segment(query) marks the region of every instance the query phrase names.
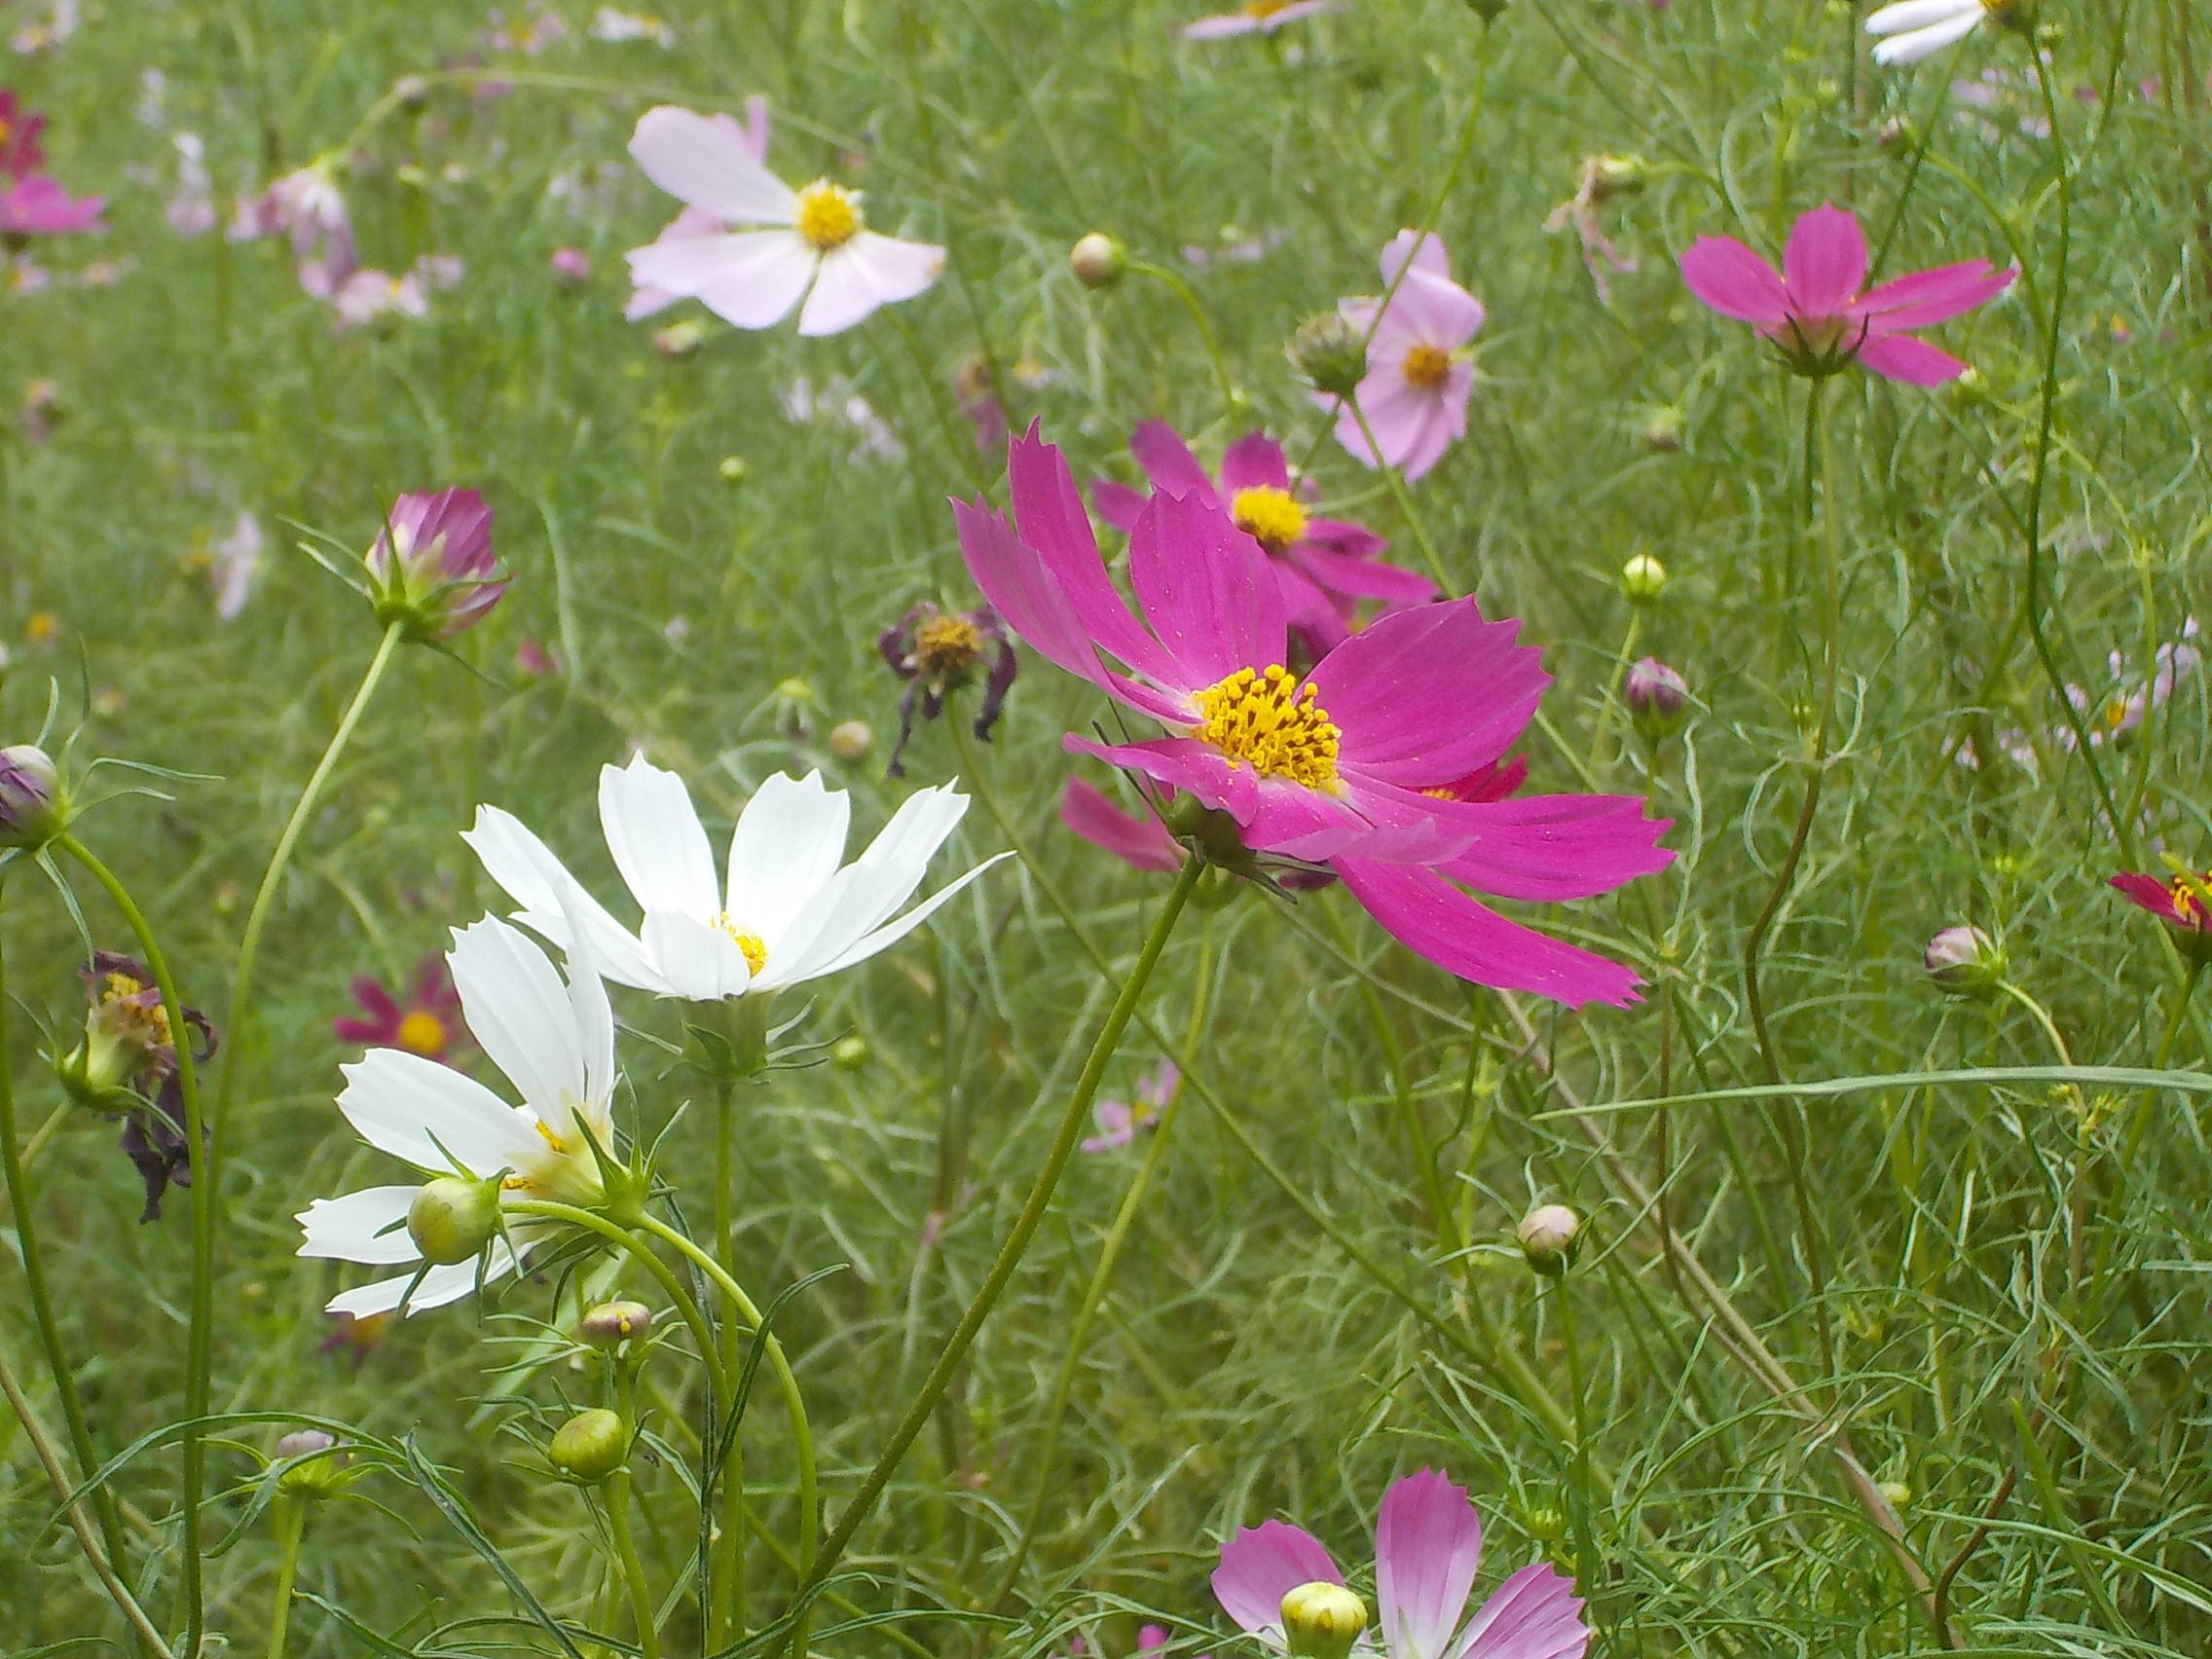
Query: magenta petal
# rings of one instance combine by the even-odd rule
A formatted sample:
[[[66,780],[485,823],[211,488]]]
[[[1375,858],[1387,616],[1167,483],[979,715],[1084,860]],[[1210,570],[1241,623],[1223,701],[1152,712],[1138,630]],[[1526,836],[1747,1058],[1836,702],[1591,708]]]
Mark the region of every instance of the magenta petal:
[[[1319,547],[1332,553],[1362,558],[1372,557],[1387,550],[1389,543],[1387,539],[1363,527],[1346,521],[1325,518],[1309,518],[1304,544]]]
[[[1583,1604],[1574,1594],[1574,1584],[1547,1563],[1529,1566],[1510,1575],[1475,1615],[1452,1654],[1452,1659],[1582,1659],[1591,1635],[1581,1616]]]
[[[1785,250],[1783,275],[1792,310],[1803,316],[1825,317],[1843,313],[1858,298],[1867,271],[1868,248],[1855,213],[1827,204],[1800,216],[1793,226]]]
[[[1211,501],[1219,498],[1212,480],[1174,429],[1162,421],[1148,421],[1135,427],[1129,442],[1129,451],[1156,489]]]
[[[1468,897],[1429,868],[1353,857],[1332,860],[1332,866],[1376,920],[1401,943],[1440,968],[1475,983],[1545,996],[1572,1008],[1596,1001],[1626,1007],[1638,1002],[1639,977],[1629,968],[1509,921]]]
[[[1149,625],[1182,671],[1179,688],[1208,687],[1242,668],[1262,669],[1285,661],[1286,624],[1279,583],[1265,553],[1210,497],[1174,495],[1163,487],[1151,499],[1130,537],[1128,575]]]
[[[1440,1472],[1424,1470],[1396,1481],[1384,1495],[1377,1522],[1377,1617],[1383,1647],[1392,1654],[1442,1655],[1452,1638],[1471,1588],[1482,1552],[1482,1527],[1466,1492]]]
[[[2138,905],[2169,923],[2185,925],[2173,900],[2171,889],[2164,883],[2147,874],[2123,872],[2110,878],[2109,885]]]
[[[1790,298],[1779,274],[1752,250],[1733,238],[1701,238],[1679,256],[1679,267],[1686,285],[1706,306],[1739,320],[1760,324],[1780,323],[1790,312]]]
[[[1270,1521],[1257,1528],[1241,1530],[1223,1545],[1220,1564],[1209,1581],[1224,1611],[1248,1634],[1279,1629],[1281,1598],[1291,1589],[1315,1581],[1342,1584],[1345,1580],[1324,1547],[1308,1532],[1279,1521]]]
[[[1291,556],[1317,584],[1330,591],[1350,598],[1377,598],[1398,605],[1417,604],[1433,598],[1436,588],[1428,577],[1374,558],[1334,551],[1310,542],[1302,545]]]
[[[1902,334],[1872,339],[1858,354],[1857,361],[1869,370],[1890,379],[1921,387],[1940,386],[1958,378],[1969,366],[1963,361],[1920,340]]]
[[[1910,275],[1885,283],[1863,296],[1853,308],[1854,314],[1875,317],[1886,330],[1895,331],[1928,327],[1974,309],[2009,288],[2018,274],[2014,270],[1993,271],[1985,261],[1975,260]]]
[[[1438,866],[1442,872],[1489,894],[1514,899],[1558,902],[1599,895],[1672,864],[1676,854],[1656,844],[1672,822],[1645,818],[1642,797],[1564,794],[1439,808],[1438,816],[1445,824],[1478,829],[1478,837],[1469,851]]]
[[[1133,529],[1148,498],[1146,493],[1111,480],[1098,479],[1091,485],[1091,500],[1098,517],[1125,534]]]
[[[1310,655],[1323,656],[1350,636],[1346,619],[1350,608],[1347,601],[1337,599],[1309,574],[1296,555],[1272,560],[1278,582],[1290,630],[1304,641]]]
[[[1128,814],[1112,803],[1100,791],[1083,779],[1070,777],[1064,787],[1059,812],[1065,828],[1140,870],[1170,872],[1181,866],[1180,848],[1165,829],[1153,817]]]
[[[1227,812],[1241,825],[1252,817],[1257,807],[1257,780],[1249,769],[1233,767],[1218,751],[1190,738],[1166,738],[1120,745],[1106,744],[1071,733],[1064,736],[1061,744],[1067,752],[1088,755],[1196,796],[1202,804]]]
[[[1288,492],[1290,485],[1287,463],[1281,446],[1262,433],[1249,433],[1235,440],[1224,453],[1221,469],[1221,489],[1227,496],[1247,488],[1272,488]]]
[[[959,541],[969,571],[990,605],[1023,643],[1064,670],[1100,685],[1106,682],[1084,620],[1036,554],[1000,516],[977,503],[952,502]]]

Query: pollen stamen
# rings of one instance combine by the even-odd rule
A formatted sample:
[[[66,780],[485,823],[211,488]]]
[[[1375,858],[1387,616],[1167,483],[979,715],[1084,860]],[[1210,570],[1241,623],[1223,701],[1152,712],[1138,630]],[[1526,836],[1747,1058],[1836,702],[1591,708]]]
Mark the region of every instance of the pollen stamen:
[[[1323,793],[1336,793],[1341,790],[1337,768],[1342,733],[1316,702],[1316,688],[1309,682],[1303,683],[1279,663],[1258,672],[1245,667],[1194,696],[1193,703],[1201,722],[1194,735],[1219,750],[1234,766],[1248,764],[1262,777],[1281,778]]]
[[[858,236],[864,224],[859,194],[822,178],[798,191],[793,225],[799,236],[818,252],[829,253]]]
[[[1447,379],[1452,365],[1450,353],[1441,348],[1425,343],[1417,343],[1406,352],[1402,370],[1405,380],[1414,387],[1425,389],[1442,386]]]
[[[764,940],[756,933],[741,929],[727,911],[716,915],[713,923],[737,945],[746,960],[751,977],[757,977],[764,968],[768,953]]]
[[[1285,490],[1271,486],[1254,486],[1236,491],[1231,499],[1232,520],[1271,553],[1280,554],[1304,539],[1307,528],[1307,515],[1302,505]]]

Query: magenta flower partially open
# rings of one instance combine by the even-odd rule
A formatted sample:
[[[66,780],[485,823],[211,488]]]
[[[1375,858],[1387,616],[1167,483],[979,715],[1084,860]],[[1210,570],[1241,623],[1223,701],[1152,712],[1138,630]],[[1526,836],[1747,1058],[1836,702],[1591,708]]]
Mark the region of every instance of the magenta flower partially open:
[[[101,221],[104,198],[72,198],[56,180],[40,173],[21,177],[0,193],[0,237],[15,238],[97,232],[105,228]]]
[[[1460,1623],[1480,1562],[1484,1532],[1467,1492],[1440,1472],[1424,1470],[1396,1481],[1382,1498],[1376,1530],[1376,1621],[1364,1649],[1393,1659],[1579,1659],[1591,1640],[1572,1582],[1545,1562],[1512,1573],[1462,1627]],[[1303,1584],[1346,1582],[1324,1545],[1301,1528],[1272,1521],[1238,1532],[1224,1545],[1211,1584],[1224,1610],[1247,1633],[1280,1650],[1282,1598]]]
[[[0,175],[19,178],[35,171],[45,161],[39,139],[47,120],[43,114],[25,111],[12,90],[0,89]]]
[[[1691,291],[1710,308],[1754,326],[1797,374],[1828,376],[1856,362],[1886,378],[1923,387],[1941,385],[1965,373],[1967,364],[1909,333],[1969,312],[2008,289],[2017,272],[1998,271],[1979,259],[1906,276],[1862,292],[1868,269],[1868,246],[1855,214],[1827,203],[1799,217],[1789,234],[1780,273],[1743,242],[1724,237],[1701,238],[1679,257],[1681,273]]]
[[[2212,874],[2176,875],[2167,881],[2139,872],[2121,872],[2109,878],[2109,885],[2141,908],[2159,918],[2176,931],[2185,951],[2200,956],[2212,953],[2212,911],[2204,902],[2212,893]]]
[[[418,492],[400,496],[366,556],[378,622],[404,625],[410,638],[424,642],[452,638],[474,624],[498,603],[508,583],[496,565],[491,536],[492,510],[477,492],[458,487],[434,493]]]
[[[1485,309],[1475,297],[1451,279],[1448,253],[1437,235],[1402,231],[1382,252],[1381,271],[1389,298],[1346,299],[1339,308],[1345,318],[1369,339],[1367,368],[1354,395],[1358,413],[1346,406],[1337,419],[1336,437],[1354,458],[1369,466],[1393,465],[1412,481],[1431,469],[1453,442],[1463,436],[1475,370],[1462,353],[1486,320]],[[1337,409],[1337,399],[1318,393],[1315,400],[1325,410]],[[1376,443],[1371,448],[1358,423],[1363,414]]]
[[[1128,448],[1153,485],[1225,508],[1236,526],[1257,540],[1279,579],[1287,617],[1313,656],[1323,654],[1346,639],[1357,603],[1367,598],[1400,606],[1434,598],[1435,586],[1427,578],[1379,560],[1388,542],[1359,526],[1309,514],[1292,486],[1282,446],[1259,432],[1240,437],[1224,452],[1218,486],[1166,423],[1153,420],[1135,428]],[[1143,493],[1103,479],[1091,487],[1099,516],[1124,532],[1133,531],[1146,503]]]

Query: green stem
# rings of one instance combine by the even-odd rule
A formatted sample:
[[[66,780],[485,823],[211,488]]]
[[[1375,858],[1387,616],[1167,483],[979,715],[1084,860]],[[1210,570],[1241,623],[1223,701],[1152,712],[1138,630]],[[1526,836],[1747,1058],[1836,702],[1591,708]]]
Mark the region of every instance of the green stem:
[[[2205,970],[2205,960],[2198,956],[2190,961],[2186,977],[2160,1039],[2153,1063],[2153,1071],[2164,1071],[2186,1017],[2193,996]],[[2138,1154],[2152,1119],[2157,1090],[2148,1088],[2141,1092],[2124,1147],[2120,1166],[2127,1169],[2137,1168]]]
[[[632,1475],[627,1456],[608,1481],[606,1509],[643,1659],[659,1659],[660,1649],[656,1614],[648,1583],[629,1521]],[[637,1409],[634,1361],[618,1361],[615,1371],[616,1408],[626,1433],[636,1434]]]
[[[286,1652],[290,1605],[305,1525],[307,1504],[301,1497],[279,1493],[274,1501],[274,1518],[279,1553],[278,1567],[274,1585],[269,1639],[266,1650],[268,1659],[283,1659]]]
[[[1586,1592],[1594,1604],[1604,1576],[1592,1572],[1587,1565],[1599,1560],[1591,1523],[1594,1500],[1593,1463],[1588,1437],[1586,1388],[1578,1326],[1567,1273],[1563,1272],[1553,1281],[1550,1302],[1559,1316],[1563,1348],[1567,1362],[1573,1422],[1573,1467],[1576,1495],[1573,1518],[1580,1579],[1590,1587]],[[1591,1623],[1597,1623],[1595,1604]]]
[[[713,1331],[694,1299],[676,1273],[637,1235],[598,1213],[555,1200],[508,1198],[501,1206],[506,1214],[555,1220],[585,1229],[629,1254],[645,1268],[677,1309],[692,1337],[701,1360],[722,1400],[728,1399],[729,1380],[722,1376]]]
[[[1185,862],[1139,954],[1100,1030],[1071,1095],[1053,1141],[1023,1206],[986,1276],[885,1448],[829,1537],[803,1588],[811,1589],[832,1570],[948,1386],[977,1334],[1017,1267],[1045,1214],[1089,1113],[1097,1088],[1184,907],[1206,866],[1196,859]]]
[[[72,834],[64,832],[53,844],[82,865],[120,910],[156,982],[174,1042],[178,1088],[185,1114],[184,1131],[192,1202],[192,1270],[181,1455],[183,1551],[180,1589],[185,1617],[184,1653],[198,1653],[204,1620],[199,1515],[204,1488],[204,1451],[202,1424],[209,1411],[215,1196],[212,1190],[213,1146],[210,1126],[203,1109],[197,1067],[192,1052],[192,1028],[165,956],[142,912],[112,871]]]
[[[746,1628],[745,1559],[746,1519],[740,1436],[727,1436],[729,1450],[721,1471],[722,1519],[709,1564],[709,1582],[714,1598],[714,1647],[724,1646]],[[713,1222],[716,1254],[731,1256],[734,1231],[733,1127],[730,1119],[734,1080],[717,1073],[716,1082],[716,1164]],[[740,1366],[738,1321],[725,1318],[719,1327],[722,1340],[721,1365],[724,1376],[735,1379]]]
[[[1175,292],[1194,319],[1212,367],[1225,406],[1225,413],[1233,420],[1237,419],[1248,406],[1247,401],[1235,386],[1210,321],[1194,289],[1176,273],[1141,260],[1130,260],[1126,268],[1129,274],[1151,276]]]
[[[1441,595],[1451,595],[1453,587],[1438,551],[1426,529],[1423,519],[1415,507],[1399,467],[1385,461],[1368,419],[1355,396],[1345,403],[1352,414],[1376,466],[1382,472],[1386,486],[1413,535]]]

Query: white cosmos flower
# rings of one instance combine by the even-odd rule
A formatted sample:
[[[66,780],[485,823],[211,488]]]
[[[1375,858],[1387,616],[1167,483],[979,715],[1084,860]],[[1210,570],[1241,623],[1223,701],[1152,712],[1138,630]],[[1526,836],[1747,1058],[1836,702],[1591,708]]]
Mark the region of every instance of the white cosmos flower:
[[[704,1002],[781,989],[850,967],[898,941],[1007,853],[985,862],[893,920],[923,879],[928,863],[958,824],[969,800],[950,787],[925,788],[906,799],[856,863],[842,865],[850,815],[849,795],[825,787],[818,771],[801,780],[779,774],[767,778],[741,814],[728,852],[726,886],[718,879],[707,836],[681,778],[639,757],[602,770],[598,805],[608,848],[645,916],[634,936],[588,895],[538,838],[505,811],[486,805],[464,836],[496,882],[521,906],[515,919],[566,948],[580,928],[600,972],[613,981],[669,997]]]
[[[612,1011],[585,944],[571,949],[567,984],[539,945],[514,928],[489,917],[457,933],[448,960],[471,1036],[524,1098],[518,1108],[459,1071],[398,1049],[377,1049],[344,1069],[348,1085],[336,1103],[365,1141],[431,1177],[462,1173],[482,1180],[502,1174],[505,1194],[589,1203],[604,1197],[591,1142],[612,1151],[609,1102],[615,1078]],[[516,1251],[495,1238],[488,1259],[424,1269],[405,1223],[419,1186],[390,1184],[314,1201],[297,1217],[306,1235],[298,1255],[405,1268],[403,1273],[343,1293],[327,1304],[328,1311],[365,1317],[406,1306],[409,1313],[459,1300],[478,1283],[518,1270]],[[511,1229],[523,1248],[546,1230],[524,1222]]]
[[[1899,0],[1869,15],[1864,25],[1868,33],[1885,37],[1872,50],[1875,62],[1886,65],[1916,63],[1963,38],[1986,18],[2003,10],[2011,0]]]
[[[629,151],[652,183],[729,229],[722,233],[655,241],[627,254],[633,279],[641,286],[697,299],[733,325],[754,330],[775,325],[805,298],[796,328],[801,335],[827,335],[852,327],[882,305],[909,299],[930,288],[943,270],[943,247],[890,238],[866,230],[860,193],[822,178],[795,192],[771,173],[730,126],[681,108],[659,105],[640,118]]]

